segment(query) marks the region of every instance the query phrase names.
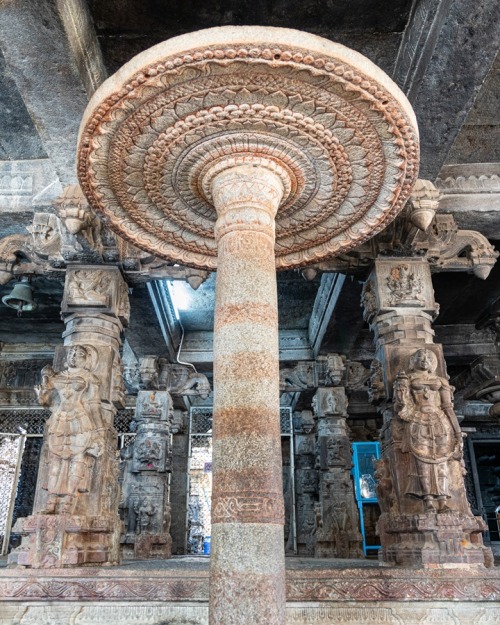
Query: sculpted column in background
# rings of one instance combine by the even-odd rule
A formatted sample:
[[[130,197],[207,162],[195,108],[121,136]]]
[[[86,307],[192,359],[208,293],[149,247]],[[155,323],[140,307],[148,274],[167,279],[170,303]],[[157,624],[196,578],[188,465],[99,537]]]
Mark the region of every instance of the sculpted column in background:
[[[363,288],[364,315],[376,337],[376,360],[373,365],[372,400],[378,403],[386,397],[390,400],[381,404],[385,422],[381,432],[382,456],[377,468],[379,502],[382,512],[378,526],[382,547],[381,555],[384,562],[405,565],[492,564],[491,551],[483,546],[481,533],[485,528],[483,519],[473,516],[467,500],[464,483],[463,438],[453,407],[453,389],[449,384],[441,345],[434,344],[431,323],[439,311],[434,299],[430,269],[426,260],[410,258],[379,259]]]
[[[129,313],[127,287],[116,267],[77,266],[67,270],[66,281],[62,310],[65,322],[64,345],[56,353],[53,366],[43,368],[41,384],[36,389],[40,403],[52,409],[45,430],[33,514],[29,517],[18,520],[15,530],[23,535],[22,545],[10,554],[8,562],[36,568],[75,566],[86,564],[116,564],[119,560],[120,520],[118,516],[118,476],[117,437],[113,422],[116,409],[124,406],[124,389],[119,351],[122,323],[127,322]]]
[[[317,420],[317,436],[319,456],[319,501],[316,505],[316,530],[315,557],[363,558],[362,539],[359,527],[359,517],[354,495],[354,488],[351,476],[352,462],[352,455],[346,420],[347,414],[347,398],[343,386],[318,388],[313,400],[313,407]],[[342,359],[338,356],[339,364],[337,384],[341,380],[343,367]]]
[[[134,421],[137,425],[137,434],[132,444],[122,449],[121,486],[122,491],[120,505],[125,531],[120,540],[124,546],[124,557],[139,559],[171,557],[172,540],[170,534],[171,515],[169,493],[169,475],[172,470],[172,446],[171,435],[173,415],[172,399],[168,391],[140,390],[137,397]]]
[[[284,624],[285,593],[283,527],[284,520],[281,463],[277,297],[274,252],[274,216],[283,194],[283,180],[270,167],[252,166],[248,156],[248,164],[232,167],[217,175],[212,184],[213,199],[218,216],[215,232],[218,243],[218,261],[214,337],[214,388],[212,546],[210,569],[210,623],[240,625],[251,623]]]

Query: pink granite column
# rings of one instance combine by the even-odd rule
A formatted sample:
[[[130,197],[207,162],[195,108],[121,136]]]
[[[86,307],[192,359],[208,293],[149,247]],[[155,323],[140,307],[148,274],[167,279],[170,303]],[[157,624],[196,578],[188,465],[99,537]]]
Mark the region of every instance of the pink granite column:
[[[283,525],[284,519],[279,412],[279,371],[276,275],[274,252],[275,229],[274,218],[286,186],[286,173],[271,162],[265,167],[260,158],[257,165],[236,165],[219,173],[212,179],[211,190],[218,217],[215,232],[218,243],[218,260],[214,338],[214,390],[212,540],[210,571],[210,625],[285,625],[285,591]]]

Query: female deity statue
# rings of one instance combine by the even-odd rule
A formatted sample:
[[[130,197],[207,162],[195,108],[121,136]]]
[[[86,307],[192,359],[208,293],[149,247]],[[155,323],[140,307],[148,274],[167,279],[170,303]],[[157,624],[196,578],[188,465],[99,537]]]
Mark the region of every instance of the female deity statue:
[[[411,360],[411,369],[409,374],[402,372],[398,374],[394,386],[394,402],[395,414],[404,422],[401,452],[410,454],[410,466],[406,494],[422,499],[426,510],[449,511],[445,501],[451,497],[449,490],[449,473],[451,460],[462,461],[463,437],[452,404],[452,388],[446,379],[436,375],[437,359],[434,353],[424,348],[416,351]]]
[[[96,458],[102,454],[99,430],[103,428],[101,416],[100,379],[92,372],[96,369],[98,354],[93,346],[75,345],[68,349],[65,369],[57,374],[51,366],[43,367],[41,385],[35,388],[40,404],[51,407],[52,413],[47,425],[47,479],[44,487],[48,494],[45,510],[39,511],[43,514],[70,514],[74,513],[79,493],[89,492],[93,466]]]

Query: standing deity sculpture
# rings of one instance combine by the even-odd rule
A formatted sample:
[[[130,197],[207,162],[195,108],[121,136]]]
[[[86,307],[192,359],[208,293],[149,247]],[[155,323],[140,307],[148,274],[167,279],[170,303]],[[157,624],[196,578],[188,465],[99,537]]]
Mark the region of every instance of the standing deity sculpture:
[[[463,437],[453,407],[452,388],[446,379],[436,375],[437,359],[433,352],[427,349],[418,349],[411,358],[410,374],[399,372],[394,385],[395,413],[404,422],[402,434],[401,451],[410,457],[410,469],[405,491],[406,495],[422,499],[426,510],[444,512],[450,510],[446,502],[451,496],[449,489],[449,464],[451,460],[462,461]]]
[[[95,459],[102,454],[99,432],[102,428],[100,389],[100,380],[94,373],[97,363],[98,353],[91,345],[75,345],[68,349],[65,369],[57,374],[51,366],[43,367],[41,384],[35,388],[40,404],[51,407],[52,413],[47,426],[47,463],[46,482],[42,487],[49,493],[42,514],[73,514],[80,494],[89,492]]]

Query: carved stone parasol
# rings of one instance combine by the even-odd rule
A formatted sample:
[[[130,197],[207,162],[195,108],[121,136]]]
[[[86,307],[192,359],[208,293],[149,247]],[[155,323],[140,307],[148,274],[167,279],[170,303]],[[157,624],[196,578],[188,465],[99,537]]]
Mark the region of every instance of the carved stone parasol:
[[[214,341],[214,427],[210,623],[249,623],[284,624],[285,616],[283,512],[279,418],[279,369],[276,285],[275,270],[304,266],[343,253],[375,235],[394,219],[408,198],[418,171],[418,131],[411,105],[387,75],[360,54],[319,37],[297,31],[275,28],[230,26],[183,35],[160,44],[135,57],[96,91],[87,109],[80,131],[78,162],[80,183],[91,205],[114,230],[137,246],[176,263],[217,271]]]

